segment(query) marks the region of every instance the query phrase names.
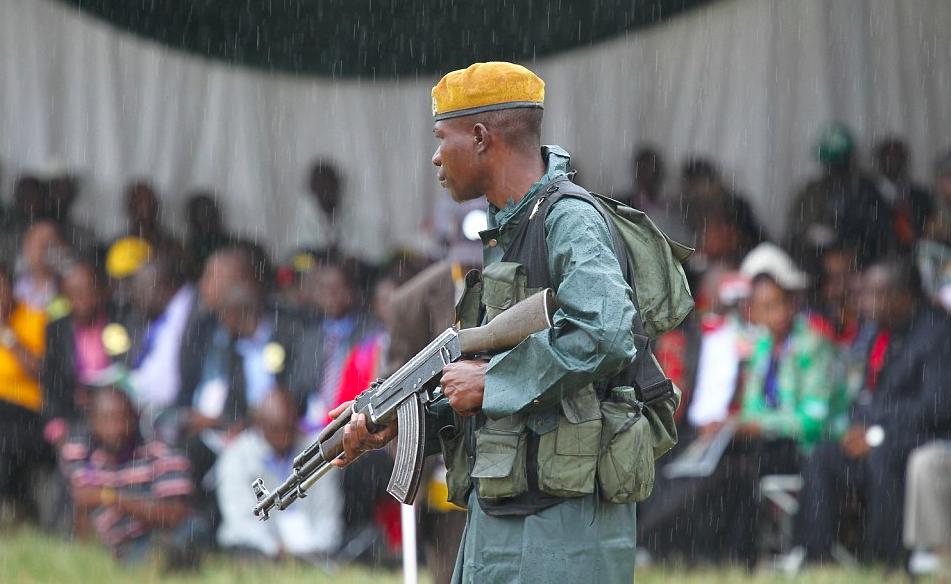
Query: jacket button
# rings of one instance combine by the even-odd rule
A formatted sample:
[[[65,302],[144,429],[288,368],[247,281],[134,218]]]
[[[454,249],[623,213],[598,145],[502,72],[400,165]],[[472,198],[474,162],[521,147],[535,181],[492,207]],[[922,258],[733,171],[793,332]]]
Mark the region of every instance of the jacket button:
[[[539,405],[540,403],[541,402],[537,399],[536,399],[532,401],[534,405]]]
[[[494,248],[495,247],[498,245],[498,241],[497,240],[493,238],[488,243],[489,246]]]

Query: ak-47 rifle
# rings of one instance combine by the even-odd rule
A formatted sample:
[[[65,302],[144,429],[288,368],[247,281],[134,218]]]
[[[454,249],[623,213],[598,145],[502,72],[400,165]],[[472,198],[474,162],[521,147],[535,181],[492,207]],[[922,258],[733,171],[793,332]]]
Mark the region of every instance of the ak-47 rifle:
[[[375,433],[396,419],[398,424],[396,461],[387,491],[402,503],[411,504],[416,498],[423,467],[423,451],[426,439],[424,417],[426,408],[444,397],[439,390],[439,381],[445,366],[466,356],[492,353],[513,347],[532,334],[552,327],[551,317],[557,309],[553,291],[546,289],[522,301],[500,314],[485,326],[460,330],[454,327],[448,329],[383,382],[374,383],[357,397],[351,407],[326,426],[313,443],[294,459],[291,475],[271,493],[259,478],[251,485],[258,501],[252,513],[261,520],[267,520],[272,509],[284,510],[296,500],[306,496],[306,491],[333,467],[330,463],[343,452],[344,428],[354,414],[366,414],[368,430]]]

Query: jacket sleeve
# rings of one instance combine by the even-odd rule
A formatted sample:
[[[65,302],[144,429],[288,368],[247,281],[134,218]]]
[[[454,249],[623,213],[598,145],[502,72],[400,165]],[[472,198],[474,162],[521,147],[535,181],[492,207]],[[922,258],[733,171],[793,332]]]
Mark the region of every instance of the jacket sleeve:
[[[914,359],[915,363],[908,368],[910,372],[907,379],[902,380],[905,392],[877,390],[886,399],[879,404],[871,421],[904,434],[903,440],[918,442],[929,439],[951,427],[951,392],[948,388],[951,381],[951,327],[940,326],[925,338],[920,340],[917,347],[907,350],[902,358]]]
[[[521,412],[532,412],[550,408],[566,396],[597,380],[614,374],[632,362],[636,354],[632,330],[635,313],[632,290],[624,280],[619,262],[614,252],[607,226],[598,211],[588,203],[577,199],[564,198],[552,206],[546,219],[546,239],[549,250],[549,268],[559,307],[553,318],[554,327],[531,336],[511,350],[495,356],[490,362],[486,377],[483,411],[494,419]]]

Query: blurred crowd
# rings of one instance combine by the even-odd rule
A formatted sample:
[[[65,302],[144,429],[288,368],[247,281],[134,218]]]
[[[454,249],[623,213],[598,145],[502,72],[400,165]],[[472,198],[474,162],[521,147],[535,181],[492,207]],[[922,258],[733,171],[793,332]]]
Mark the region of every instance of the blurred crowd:
[[[318,482],[307,497],[264,523],[253,517],[252,481],[260,476],[272,488],[291,474],[293,459],[328,422],[328,411],[394,371],[455,321],[454,305],[466,273],[482,263],[478,231],[485,228],[485,210],[468,203],[439,218],[439,258],[397,253],[385,265],[368,265],[339,251],[333,217],[341,199],[341,178],[331,162],[318,160],[308,174],[313,203],[327,220],[327,246],[300,249],[275,263],[261,244],[235,236],[224,223],[216,195],[198,192],[188,199],[186,218],[169,229],[160,196],[147,181],[136,180],[124,192],[127,230],[106,241],[70,217],[79,185],[72,176],[18,177],[11,206],[0,218],[0,484],[4,504],[0,522],[28,520],[61,534],[95,536],[121,561],[134,562],[159,552],[169,568],[192,568],[213,547],[247,562],[290,557],[324,568],[351,561],[396,562],[401,544],[399,506],[385,491],[394,461],[390,451],[375,452]],[[787,234],[768,234],[746,196],[734,190],[710,157],[684,160],[674,186],[660,149],[646,145],[633,154],[631,187],[612,196],[645,212],[673,238],[697,247],[686,267],[698,306],[684,325],[655,341],[655,355],[685,396],[678,414],[682,444],[659,463],[654,495],[639,507],[639,532],[645,556],[754,565],[767,554],[780,553],[791,570],[806,562],[861,561],[899,565],[920,548],[951,564],[951,449],[951,233],[951,151],[936,161],[930,184],[917,184],[908,174],[908,146],[896,136],[873,145],[871,168],[865,168],[849,128],[831,123],[817,139],[815,154],[822,170],[790,197]],[[465,513],[447,503],[440,463],[432,461],[419,508],[421,554],[441,582],[449,578]],[[717,442],[726,444],[712,467],[695,472],[665,472],[665,467]],[[776,489],[793,501],[779,505]]]

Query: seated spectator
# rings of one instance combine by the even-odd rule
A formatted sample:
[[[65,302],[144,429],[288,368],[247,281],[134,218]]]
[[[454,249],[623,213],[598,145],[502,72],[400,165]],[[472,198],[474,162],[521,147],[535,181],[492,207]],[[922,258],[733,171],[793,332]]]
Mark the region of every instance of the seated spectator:
[[[316,348],[319,365],[311,384],[303,398],[306,404],[305,421],[311,429],[319,429],[329,421],[327,414],[336,405],[344,366],[352,348],[367,335],[370,325],[359,304],[359,296],[353,273],[348,269],[343,261],[331,260],[314,267],[304,278],[305,295],[309,310],[316,314],[316,320],[304,330],[305,345]]]
[[[752,280],[750,303],[750,320],[764,329],[756,339],[746,370],[747,374],[743,389],[743,402],[737,434],[767,441],[788,440],[796,443],[798,448],[806,449],[825,436],[830,400],[834,389],[833,366],[837,353],[824,323],[818,325],[801,312],[801,294],[808,285],[808,277],[792,264],[791,259],[776,246],[766,243],[759,246],[744,261],[740,271]]]
[[[153,257],[155,250],[149,243],[140,238],[129,236],[118,239],[111,244],[105,253],[105,268],[110,281],[113,302],[124,311],[131,310],[131,277],[146,263]]]
[[[191,195],[186,202],[185,216],[187,227],[186,244],[193,257],[197,268],[201,269],[209,256],[216,250],[233,244],[236,240],[224,227],[216,196],[211,193],[198,192]]]
[[[43,403],[43,397],[38,378],[44,345],[45,314],[15,299],[13,281],[10,273],[0,266],[0,497],[7,495],[31,495],[26,492],[25,469],[45,452],[41,431],[40,414]],[[15,487],[19,487],[19,492],[12,492]]]
[[[176,405],[188,412],[182,430],[184,438],[209,428],[226,427],[232,422],[220,420],[230,383],[226,361],[232,341],[231,335],[218,321],[217,312],[222,309],[224,293],[236,287],[256,282],[249,257],[239,249],[230,247],[211,254],[205,264],[197,284],[198,301],[193,305],[186,329],[180,361],[182,385]]]
[[[59,287],[70,307],[70,312],[64,317],[49,323],[46,328],[46,347],[40,378],[44,393],[45,436],[50,443],[59,443],[65,437],[69,426],[82,418],[81,412],[87,399],[77,391],[82,387],[100,384],[109,369],[125,355],[128,342],[118,311],[109,301],[109,290],[105,274],[90,263],[79,261],[66,268],[59,280]]]
[[[707,435],[715,428],[709,424],[721,424],[729,418],[733,406],[738,404],[737,396],[742,382],[741,372],[752,351],[753,330],[749,322],[748,300],[750,284],[749,279],[737,272],[714,271],[705,276],[704,281],[715,283],[709,293],[717,300],[701,318],[701,337],[695,391],[687,412],[687,420],[691,427]]]
[[[308,187],[313,200],[320,212],[323,227],[320,231],[324,238],[317,251],[317,255],[322,258],[329,257],[340,251],[341,235],[340,217],[342,200],[341,183],[341,178],[335,162],[325,159],[318,159],[312,164],[308,179]]]
[[[833,397],[830,410],[831,422],[829,438],[837,438],[847,430],[849,405],[864,390],[864,378],[870,346],[878,332],[874,322],[859,313],[857,300],[861,291],[862,281],[861,273],[857,271],[855,253],[845,248],[833,246],[823,251],[820,260],[821,270],[818,276],[814,294],[816,298],[811,309],[811,322],[822,329],[825,324],[829,325],[828,335],[832,337],[839,351],[834,376],[839,386]]]
[[[216,314],[218,320],[234,341],[225,357],[224,367],[230,383],[224,402],[222,414],[235,423],[242,423],[251,409],[256,408],[273,388],[285,384],[294,364],[305,357],[298,357],[295,352],[303,346],[297,341],[303,325],[285,314],[278,318],[268,309],[260,286],[247,281],[224,292]],[[207,399],[203,394],[199,399]]]
[[[905,516],[903,539],[906,549],[910,551],[924,551],[933,553],[939,559],[934,573],[937,582],[948,582],[951,577],[951,487],[951,441],[935,441],[914,449],[909,457],[906,479]]]
[[[698,254],[692,263],[701,271],[708,265],[720,265],[734,268],[754,246],[767,239],[766,233],[760,224],[746,198],[728,189],[715,165],[709,160],[697,157],[689,159],[684,163],[682,171],[682,196],[681,203],[684,220],[688,228],[694,232]]]
[[[70,438],[60,451],[62,470],[68,481],[76,515],[76,524],[81,535],[93,527],[99,540],[108,547],[121,562],[140,563],[155,551],[164,552],[167,568],[182,568],[194,565],[207,535],[191,513],[190,498],[194,490],[187,460],[160,442],[144,442],[141,437],[137,415],[129,396],[118,388],[107,386],[96,390],[91,399],[89,415],[90,435]]]
[[[823,321],[831,326],[830,334],[835,338],[837,344],[843,347],[849,346],[855,339],[859,329],[859,320],[855,312],[854,292],[853,288],[857,271],[857,262],[855,254],[852,250],[841,246],[832,245],[822,251],[819,260],[819,269],[815,278],[815,285],[810,296],[809,309],[818,318],[813,321],[817,323]]]
[[[99,252],[99,242],[94,232],[87,227],[79,224],[72,218],[72,209],[78,197],[78,179],[61,168],[50,168],[46,175],[45,187],[46,191],[44,216],[57,224],[65,242],[78,253],[88,259],[94,259]]]
[[[731,559],[752,568],[757,560],[758,484],[762,475],[798,473],[800,455],[826,432],[835,381],[832,374],[835,355],[834,344],[801,313],[801,293],[809,280],[780,248],[765,242],[752,251],[741,265],[741,274],[752,283],[749,292],[749,316],[760,330],[752,335],[752,348],[746,361],[741,355],[738,335],[742,325],[726,323],[706,334],[708,344],[701,348],[701,374],[714,374],[711,385],[699,384],[689,417],[700,426],[700,437],[713,438],[731,418],[734,429],[733,440],[711,475],[695,479],[684,478],[664,483],[668,491],[680,493],[680,509],[690,509],[689,527],[670,525],[671,503],[657,511],[648,504],[651,532],[642,535],[663,538],[661,519],[666,519],[669,530],[689,532],[687,553],[698,552],[714,560]],[[704,353],[719,356],[723,368],[704,366]],[[739,413],[732,416],[735,384],[741,384]],[[672,496],[664,492],[661,500],[670,501]],[[734,363],[742,363],[738,371],[730,366]],[[719,340],[719,347],[708,343]],[[647,541],[652,548],[659,544]]]
[[[795,260],[809,273],[816,273],[815,259],[819,256],[816,252],[838,241],[856,250],[859,263],[864,264],[881,256],[886,250],[892,235],[891,210],[878,191],[874,180],[860,171],[855,160],[854,139],[850,130],[841,123],[831,123],[822,132],[815,146],[816,158],[822,166],[822,174],[811,181],[794,196],[788,215],[790,221],[788,225],[787,244]]]
[[[130,183],[126,190],[125,197],[126,212],[128,224],[124,235],[141,238],[157,249],[163,250],[180,247],[180,243],[164,229],[161,220],[162,210],[159,198],[151,184],[141,180]]]
[[[387,363],[387,350],[390,344],[391,300],[397,285],[393,280],[384,278],[376,283],[371,304],[371,311],[375,321],[369,326],[370,332],[351,350],[343,369],[336,403],[352,400],[376,379],[385,376],[391,369]]]
[[[56,224],[50,221],[44,220],[36,223],[26,232],[20,257],[20,269],[15,286],[15,294],[17,299],[35,310],[44,311],[51,310],[58,293],[57,286],[58,271],[69,253]],[[51,317],[56,318],[63,315],[61,311],[52,310]]]
[[[298,410],[289,393],[282,389],[275,389],[267,394],[253,410],[251,427],[239,434],[224,450],[219,460],[217,497],[221,513],[221,523],[217,538],[222,547],[240,557],[248,557],[248,552],[271,558],[287,555],[300,558],[314,564],[324,564],[341,543],[343,502],[339,472],[331,472],[315,483],[305,497],[283,511],[272,511],[269,521],[261,522],[250,513],[256,502],[250,484],[261,477],[267,485],[277,486],[292,473],[294,457],[312,443],[315,437],[298,432]]]
[[[631,160],[632,185],[630,190],[612,195],[618,200],[648,214],[655,224],[676,241],[687,241],[689,237],[682,220],[675,211],[677,205],[672,203],[664,196],[663,187],[665,176],[665,166],[663,158],[658,150],[652,146],[644,145],[637,149]]]
[[[207,259],[198,285],[200,301],[193,307],[183,340],[180,365],[182,384],[174,415],[170,417],[164,433],[184,447],[192,464],[202,511],[213,525],[218,521],[214,491],[217,478],[212,470],[222,450],[249,422],[249,411],[275,386],[291,386],[298,378],[313,379],[313,374],[301,374],[300,370],[313,367],[317,356],[299,340],[303,326],[298,318],[267,305],[261,276],[265,264],[255,248],[237,244],[217,250]]]
[[[130,380],[137,406],[152,420],[160,412],[176,402],[180,388],[180,355],[185,329],[196,295],[194,286],[187,282],[184,270],[185,265],[180,255],[171,250],[157,250],[149,260],[130,276],[130,300],[138,314],[129,318],[132,343],[130,351],[131,369]]]
[[[752,280],[750,296],[750,319],[763,330],[756,338],[745,372],[741,407],[732,447],[725,462],[732,471],[730,480],[733,493],[727,504],[726,527],[732,554],[753,566],[757,555],[755,542],[758,517],[758,481],[764,475],[798,473],[801,454],[826,435],[830,412],[830,402],[836,389],[833,375],[836,350],[831,339],[811,323],[801,312],[801,292],[807,287],[808,279],[778,247],[765,242],[752,251],[741,266],[741,272]]]
[[[909,158],[908,145],[899,137],[888,137],[878,142],[874,150],[876,166],[879,177],[877,185],[880,194],[889,207],[891,218],[893,236],[889,242],[889,252],[906,254],[912,251],[921,235],[926,221],[932,213],[933,203],[931,196],[924,188],[913,182],[908,168]]]
[[[870,346],[862,391],[853,399],[848,416],[848,427],[839,440],[820,443],[812,451],[803,467],[803,484],[794,535],[797,554],[811,561],[821,562],[831,559],[840,523],[839,510],[846,493],[855,492],[865,503],[866,523],[864,527],[863,559],[898,567],[903,559],[901,547],[896,545],[896,534],[902,531],[906,463],[910,452],[917,446],[938,438],[951,438],[951,373],[946,366],[951,360],[951,320],[931,306],[923,296],[918,272],[908,258],[890,258],[873,264],[864,272],[859,304],[860,313],[877,324],[878,332]]]
[[[298,357],[296,352],[306,347],[298,340],[304,325],[296,316],[269,305],[265,298],[265,287],[259,275],[259,260],[254,252],[241,245],[234,245],[217,250],[208,258],[198,284],[200,303],[193,312],[186,335],[189,351],[182,355],[183,390],[177,405],[194,410],[187,434],[210,428],[229,428],[246,424],[249,407],[254,407],[276,384],[286,387],[304,375],[296,373],[296,367],[307,367],[314,358]]]

